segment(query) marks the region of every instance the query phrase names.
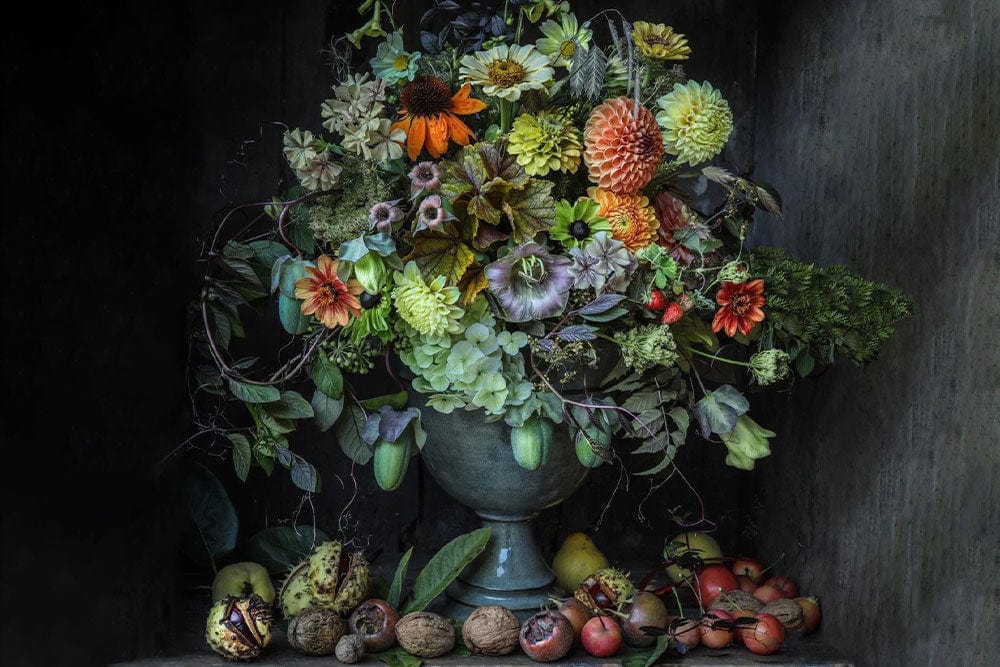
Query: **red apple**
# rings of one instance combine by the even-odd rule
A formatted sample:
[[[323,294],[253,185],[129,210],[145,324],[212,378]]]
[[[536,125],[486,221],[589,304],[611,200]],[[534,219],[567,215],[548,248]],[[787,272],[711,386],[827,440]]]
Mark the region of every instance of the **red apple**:
[[[701,622],[703,629],[701,643],[708,648],[717,649],[724,648],[732,644],[735,636],[735,629],[732,624],[733,616],[724,610],[711,610],[705,614]],[[729,623],[716,624],[716,621],[725,621]]]
[[[745,576],[756,584],[761,583],[764,571],[764,567],[758,560],[747,558],[740,558],[735,561],[732,566],[733,574]]]
[[[585,624],[581,632],[581,641],[584,648],[589,654],[595,657],[609,657],[618,653],[622,643],[622,636],[620,628],[616,622],[606,616],[601,615],[593,617]]]
[[[794,600],[802,607],[804,615],[804,633],[809,633],[814,631],[819,625],[821,618],[821,612],[818,599],[814,597],[798,597]]]
[[[763,585],[768,585],[773,587],[781,592],[782,596],[791,599],[797,597],[799,593],[797,586],[794,581],[784,576],[775,576],[777,577],[772,577],[765,581]]]
[[[759,587],[756,583],[746,575],[737,575],[737,580],[740,590],[751,594]]]
[[[678,641],[683,644],[689,649],[695,647],[700,643],[703,630],[699,620],[681,618],[672,622],[668,627],[668,634],[672,636]]]
[[[756,615],[757,622],[750,626],[742,627],[739,631],[740,637],[746,647],[752,652],[759,655],[769,655],[778,651],[785,638],[785,631],[779,619],[771,614],[760,613]]]
[[[759,587],[751,593],[752,595],[765,604],[775,601],[784,597],[778,589],[771,585],[766,584]]]
[[[737,589],[739,586],[735,575],[726,567],[719,565],[711,565],[703,569],[697,576],[698,588],[702,603],[705,607],[709,606],[720,594]]]

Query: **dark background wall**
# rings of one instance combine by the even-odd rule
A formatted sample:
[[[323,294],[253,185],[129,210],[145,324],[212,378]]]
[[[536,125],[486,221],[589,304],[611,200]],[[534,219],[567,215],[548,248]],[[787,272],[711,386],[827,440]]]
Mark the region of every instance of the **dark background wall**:
[[[817,262],[843,261],[863,274],[905,288],[921,304],[918,317],[904,325],[880,361],[864,372],[840,367],[771,405],[771,425],[783,435],[756,477],[721,468],[721,448],[691,444],[681,464],[732,548],[759,547],[767,555],[805,546],[798,577],[826,601],[825,634],[860,664],[922,664],[985,661],[986,633],[996,625],[997,513],[997,355],[986,332],[1000,322],[993,286],[998,279],[998,10],[989,2],[794,3],[685,0],[625,3],[625,14],[672,23],[696,48],[688,72],[721,88],[737,112],[737,131],[724,158],[780,187],[789,216],[762,231],[759,241],[784,245]],[[4,664],[101,663],[165,649],[179,621],[177,597],[187,584],[174,573],[179,500],[159,480],[157,462],[188,433],[183,381],[186,305],[197,286],[194,257],[214,211],[230,202],[269,196],[284,178],[274,121],[313,127],[330,76],[319,49],[357,20],[350,3],[181,2],[155,7],[113,3],[55,14],[10,17],[4,25],[3,217],[4,419],[3,545],[0,648]],[[380,494],[364,469],[355,513],[380,547],[392,552],[413,544],[428,550],[472,523],[416,468],[393,496]],[[682,485],[662,490],[644,510],[649,522],[641,531],[635,505],[647,489],[637,483],[616,499],[597,538],[622,556],[653,549],[673,530],[666,508],[694,502]],[[234,485],[224,462],[218,467],[240,509],[244,533],[290,515],[299,499],[282,475]],[[543,547],[551,551],[565,532],[591,527],[618,479],[610,468],[594,476],[591,492],[542,518]],[[297,447],[329,477],[348,468],[328,437],[304,432]],[[346,500],[329,480],[316,500],[319,524],[328,528]],[[582,18],[608,5],[591,0],[574,4]]]

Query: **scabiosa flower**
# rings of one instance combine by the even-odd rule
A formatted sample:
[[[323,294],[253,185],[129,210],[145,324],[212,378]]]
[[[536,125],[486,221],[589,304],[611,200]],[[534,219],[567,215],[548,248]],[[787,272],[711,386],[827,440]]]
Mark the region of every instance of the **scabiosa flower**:
[[[653,324],[627,330],[616,341],[619,345],[623,362],[635,371],[642,372],[657,365],[668,367],[674,365],[679,358],[673,336],[668,326]]]
[[[762,308],[766,301],[763,293],[765,285],[763,278],[744,283],[724,282],[716,295],[716,301],[720,307],[716,313],[712,325],[712,332],[718,332],[724,329],[727,336],[733,337],[737,330],[744,335],[748,335],[757,323],[762,321],[766,318]]]
[[[351,315],[358,316],[362,313],[360,304],[356,296],[364,291],[360,283],[353,279],[345,283],[338,277],[339,262],[326,255],[321,255],[317,260],[315,267],[306,267],[307,276],[295,282],[295,297],[303,300],[300,309],[304,315],[314,315],[325,327],[332,328],[348,324]]]
[[[674,234],[679,229],[700,223],[699,219],[682,200],[667,192],[662,192],[653,199],[654,211],[659,222],[658,235],[658,243],[668,249],[672,257],[679,263],[683,265],[690,264],[693,258],[693,254],[676,240]]]
[[[429,192],[435,192],[441,187],[440,172],[439,167],[434,162],[426,161],[422,161],[414,166],[408,174],[411,185],[411,195],[415,195],[422,191]]]
[[[376,203],[371,209],[368,218],[371,228],[381,233],[391,233],[392,224],[403,218],[403,212],[397,205],[400,200],[393,200]]]
[[[471,86],[467,83],[453,96],[447,84],[434,76],[418,76],[401,90],[400,103],[401,120],[392,125],[393,129],[402,129],[407,135],[407,152],[410,159],[415,161],[424,147],[436,159],[447,151],[449,140],[461,145],[467,145],[474,134],[457,116],[477,113],[486,107],[485,103],[470,97]]]
[[[556,111],[541,111],[536,114],[525,113],[515,118],[508,142],[508,152],[516,156],[517,163],[522,166],[529,175],[538,176],[546,176],[551,170],[566,173],[575,173],[581,161],[582,149],[579,132],[571,120],[564,113]]]
[[[565,200],[557,202],[555,212],[555,222],[549,230],[549,236],[563,244],[567,248],[571,248],[588,243],[596,232],[603,231],[611,231],[612,227],[608,220],[598,215],[600,205],[593,200],[585,197],[580,197],[572,204]]]
[[[755,382],[761,386],[771,385],[788,377],[790,373],[790,357],[785,351],[778,349],[768,349],[752,355],[749,361],[749,366]]]
[[[630,251],[635,252],[651,244],[656,238],[658,223],[653,209],[649,204],[648,198],[640,195],[618,195],[613,192],[597,188],[588,188],[588,195],[599,204],[599,215],[608,219],[612,227],[612,235],[621,241]]]
[[[641,54],[651,60],[686,60],[691,53],[687,38],[683,35],[674,32],[672,27],[661,24],[653,24],[643,21],[637,21],[633,24],[632,39]]]
[[[487,266],[485,272],[491,290],[498,298],[509,322],[521,322],[558,315],[565,309],[568,300],[569,290],[573,280],[568,270],[570,262],[568,258],[551,254],[543,247],[535,243],[527,243],[516,248],[509,254]]]
[[[370,64],[375,75],[392,83],[397,83],[401,81],[411,81],[416,74],[421,53],[407,53],[403,47],[403,38],[401,32],[395,32],[387,36],[386,41],[380,44],[377,49],[376,57],[370,60]]]
[[[733,127],[733,117],[728,103],[710,83],[690,81],[685,84],[676,83],[672,91],[656,100],[660,109],[655,118],[664,130],[663,141],[667,152],[676,156],[680,162],[687,162],[692,166],[710,159],[720,152],[728,139]]]
[[[393,298],[397,310],[404,321],[422,334],[432,336],[461,331],[460,319],[465,312],[456,304],[460,296],[459,288],[452,286],[446,286],[446,276],[437,276],[429,285],[424,279],[416,263],[411,261],[405,265],[403,272],[396,271],[394,275],[395,288],[393,292]]]
[[[555,71],[549,64],[549,59],[530,45],[504,45],[464,56],[461,60],[460,78],[470,80],[474,85],[481,86],[485,95],[500,98],[507,101],[518,101],[524,92],[531,90],[543,90],[545,84],[552,80]]]
[[[417,215],[415,231],[430,229],[435,230],[440,228],[443,223],[449,218],[447,211],[443,208],[441,199],[439,195],[431,195],[424,199],[420,204]]]
[[[637,115],[633,116],[635,102],[632,98],[618,97],[606,101],[594,109],[588,120],[584,130],[585,154],[590,180],[601,188],[623,194],[634,193],[649,183],[656,171],[663,153],[663,142],[660,131],[651,112],[640,104]]]
[[[567,68],[571,66],[573,57],[579,49],[587,51],[593,35],[588,22],[580,24],[574,14],[570,13],[562,16],[559,23],[550,19],[546,21],[539,27],[544,36],[535,43],[539,52],[549,57],[551,64]]]

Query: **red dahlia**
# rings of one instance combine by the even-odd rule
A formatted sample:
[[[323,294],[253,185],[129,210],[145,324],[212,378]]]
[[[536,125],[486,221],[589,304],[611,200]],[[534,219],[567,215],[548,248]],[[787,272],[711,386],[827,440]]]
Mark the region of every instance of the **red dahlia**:
[[[727,336],[733,337],[738,329],[744,335],[748,335],[757,323],[762,321],[766,318],[762,308],[766,301],[763,295],[764,283],[763,279],[759,279],[744,283],[724,282],[716,296],[716,300],[720,307],[715,316],[712,325],[712,332],[718,332],[724,329]]]

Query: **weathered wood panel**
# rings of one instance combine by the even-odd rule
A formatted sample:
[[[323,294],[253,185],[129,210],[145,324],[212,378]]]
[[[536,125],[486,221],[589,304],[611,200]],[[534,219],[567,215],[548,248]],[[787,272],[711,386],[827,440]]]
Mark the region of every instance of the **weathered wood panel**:
[[[766,224],[756,241],[786,245],[816,263],[843,262],[865,275],[902,287],[918,301],[919,314],[900,328],[880,359],[863,372],[839,366],[817,382],[803,381],[789,400],[775,404],[770,424],[781,434],[772,447],[775,456],[760,466],[765,497],[760,540],[768,553],[807,547],[796,573],[808,592],[823,595],[825,636],[861,665],[995,665],[995,629],[1000,621],[998,571],[1000,369],[993,335],[1000,320],[998,235],[1000,208],[1000,4],[987,1],[894,0],[880,3],[838,2],[767,3],[760,17],[756,150],[758,174],[780,187],[789,212],[784,221]]]

